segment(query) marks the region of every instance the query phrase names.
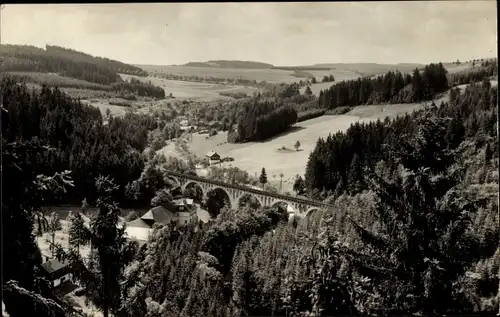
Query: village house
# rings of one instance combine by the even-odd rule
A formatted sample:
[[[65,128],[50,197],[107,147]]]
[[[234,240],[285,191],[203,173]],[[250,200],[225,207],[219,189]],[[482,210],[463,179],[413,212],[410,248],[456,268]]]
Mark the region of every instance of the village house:
[[[206,153],[206,157],[208,158],[210,164],[216,164],[220,162],[220,155],[213,151]]]
[[[69,264],[69,262],[64,261],[60,261],[56,259],[52,259],[41,264],[42,272],[44,276],[49,282],[51,286],[55,288],[60,286],[73,280],[73,272],[72,268]]]
[[[126,232],[129,237],[144,241],[147,240],[149,235],[152,231],[155,224],[161,224],[165,225],[169,224],[184,225],[192,221],[197,221],[196,207],[192,199],[182,198],[184,199],[177,199],[169,203],[164,204],[164,206],[159,206],[152,208],[142,216],[135,220],[126,223]]]

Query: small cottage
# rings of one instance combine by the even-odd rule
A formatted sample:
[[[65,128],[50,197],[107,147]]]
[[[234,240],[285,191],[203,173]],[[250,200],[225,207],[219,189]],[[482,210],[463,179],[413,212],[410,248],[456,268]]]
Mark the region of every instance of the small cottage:
[[[57,287],[73,280],[73,274],[72,268],[69,264],[69,262],[64,261],[60,261],[56,259],[52,259],[54,260],[47,261],[41,264],[42,272],[44,276],[49,282],[52,287]]]
[[[208,158],[210,164],[215,164],[220,162],[220,155],[213,151],[206,153],[206,157]]]

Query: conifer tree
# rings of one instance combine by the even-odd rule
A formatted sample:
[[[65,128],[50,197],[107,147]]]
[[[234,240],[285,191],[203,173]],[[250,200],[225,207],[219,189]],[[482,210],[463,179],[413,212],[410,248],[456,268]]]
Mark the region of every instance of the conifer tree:
[[[421,312],[425,314],[434,313],[444,313],[453,308],[453,283],[473,260],[473,242],[467,231],[470,224],[470,215],[477,209],[477,202],[469,200],[461,195],[456,187],[460,182],[460,170],[452,170],[456,155],[444,146],[447,120],[427,116],[418,121],[419,128],[417,134],[402,136],[400,147],[392,152],[400,166],[394,182],[388,182],[375,175],[371,177],[371,187],[377,195],[376,212],[383,229],[378,232],[374,232],[354,222],[355,228],[366,245],[365,256],[350,259],[357,263],[359,272],[373,279],[383,299],[382,305],[388,310],[383,313]],[[450,169],[449,173],[442,173]]]
[[[363,169],[362,171],[363,166],[358,154],[356,153],[355,153],[351,162],[349,173],[348,184],[351,193],[354,194],[358,192],[358,191],[362,189],[363,177]]]
[[[77,212],[77,213],[73,214],[72,217],[70,226],[69,231],[69,246],[75,248],[78,255],[80,247],[88,243],[89,239],[83,218],[81,214]]]
[[[261,173],[259,177],[259,181],[263,188],[264,188],[264,185],[268,182],[267,178],[267,174],[266,173],[265,168],[262,168]]]
[[[58,257],[69,261],[77,270],[75,274],[86,290],[86,294],[90,301],[100,309],[105,317],[119,310],[121,303],[121,295],[122,289],[121,284],[124,280],[124,269],[132,260],[137,250],[137,242],[129,241],[125,238],[125,226],[118,223],[120,211],[112,197],[118,188],[110,178],[99,175],[96,179],[96,188],[99,195],[97,202],[98,213],[91,219],[90,228],[83,226],[78,229],[78,238],[90,242],[91,247],[89,258],[85,261],[75,249],[65,252],[61,246],[57,246],[58,252]]]

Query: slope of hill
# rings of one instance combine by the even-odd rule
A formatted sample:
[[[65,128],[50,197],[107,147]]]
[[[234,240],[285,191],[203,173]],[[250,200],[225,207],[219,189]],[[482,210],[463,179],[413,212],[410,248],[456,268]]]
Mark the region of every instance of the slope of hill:
[[[369,63],[322,63],[313,65],[310,67],[329,68],[335,70],[345,70],[356,71],[365,76],[399,70],[401,73],[412,72],[416,68],[420,68],[424,66],[423,64],[411,63],[387,64]]]
[[[274,67],[272,64],[250,61],[226,60],[211,60],[213,61],[201,62],[189,62],[180,66],[193,67],[202,67],[221,68],[244,69],[266,69]]]
[[[88,54],[71,49],[57,46],[51,46],[47,45],[46,49],[49,54],[57,55],[62,57],[66,57],[70,59],[79,59],[83,61],[87,61],[90,63],[94,63],[110,69],[118,73],[140,76],[147,76],[147,73],[145,71],[138,67],[115,60],[110,59],[103,57],[99,57]]]
[[[97,57],[70,49],[56,46],[51,46],[47,45],[45,49],[28,45],[15,45],[5,44],[0,46],[0,57],[2,60],[0,67],[0,71],[40,72],[56,73],[65,76],[100,84],[110,84],[119,80],[118,72],[143,76],[148,75],[145,71],[138,67],[111,60],[105,58]]]

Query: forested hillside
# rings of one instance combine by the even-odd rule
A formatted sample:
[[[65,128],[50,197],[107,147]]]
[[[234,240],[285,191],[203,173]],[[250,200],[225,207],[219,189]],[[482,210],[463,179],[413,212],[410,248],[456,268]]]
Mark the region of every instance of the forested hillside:
[[[72,171],[75,187],[65,198],[70,201],[79,202],[86,197],[91,200],[95,199],[94,178],[100,174],[112,175],[118,185],[123,186],[139,177],[144,166],[142,152],[147,145],[148,131],[156,128],[159,123],[153,118],[146,115],[128,114],[122,118],[109,118],[108,124],[104,125],[102,116],[98,109],[73,100],[59,90],[44,87],[39,91],[31,91],[24,85],[17,84],[8,78],[2,81],[0,87],[3,93],[3,107],[9,112],[2,114],[2,136],[5,143],[25,141],[49,146],[53,149],[44,154],[30,157],[34,173],[48,174],[67,169]]]
[[[368,77],[336,83],[326,90],[320,92],[318,97],[313,96],[310,89],[306,89],[302,96],[299,91],[300,85],[295,83],[288,85],[268,85],[264,91],[257,96],[234,102],[227,107],[224,114],[216,115],[211,111],[213,117],[221,118],[226,128],[232,127],[228,137],[229,142],[261,141],[285,131],[295,123],[326,114],[344,114],[356,106],[363,105],[414,103],[429,101],[440,97],[452,87],[464,84],[476,82],[498,74],[498,66],[495,60],[486,60],[471,69],[449,74],[442,64],[431,64],[424,67],[422,71],[415,69],[412,75],[399,72],[390,72],[374,78]],[[350,144],[345,146],[350,149]]]
[[[140,68],[104,58],[96,57],[73,50],[60,47],[47,45],[45,49],[27,45],[18,45],[2,44],[0,48],[0,56],[2,60],[0,67],[1,71],[45,72],[56,73],[65,76],[80,79],[99,84],[109,84],[119,81],[118,72],[142,76],[148,75]]]
[[[330,149],[340,145],[336,158],[307,167],[317,177],[348,173],[351,169],[342,156],[350,157],[349,150],[370,154],[378,168],[353,174],[352,191],[336,195],[332,209],[303,220],[280,221],[280,211],[242,209],[235,213],[222,213],[214,222],[202,228],[187,227],[179,230],[166,228],[159,230],[127,276],[130,285],[129,294],[119,311],[127,316],[155,314],[162,316],[180,315],[231,316],[293,316],[310,313],[316,316],[428,314],[448,314],[493,313],[498,310],[497,292],[500,255],[497,246],[499,232],[496,214],[496,195],[498,191],[498,159],[494,125],[497,105],[496,88],[491,88],[486,79],[482,85],[472,85],[461,95],[454,95],[450,103],[395,120],[368,126],[356,124],[347,134],[337,134],[338,143],[319,141],[315,154],[328,155]],[[378,144],[375,140],[388,134]],[[358,160],[360,168],[367,165]]]
[[[69,261],[77,268],[76,278],[85,288],[84,294],[107,316],[285,316],[310,315],[314,316],[440,314],[494,313],[498,311],[499,230],[496,196],[498,192],[498,144],[496,139],[497,91],[485,77],[463,90],[451,89],[449,102],[404,117],[377,123],[353,125],[346,133],[338,133],[318,142],[306,168],[306,182],[309,196],[328,199],[333,208],[312,214],[310,218],[287,220],[287,213],[279,207],[256,209],[244,206],[236,211],[223,211],[210,223],[181,226],[158,226],[147,244],[140,248],[132,241],[125,241],[122,228],[117,227],[119,207],[132,196],[137,201],[148,201],[157,191],[169,187],[160,167],[168,164],[186,172],[192,168],[141,153],[150,142],[150,130],[167,131],[167,123],[147,115],[128,115],[121,119],[113,118],[105,125],[98,110],[73,100],[56,89],[43,88],[36,92],[5,78],[1,85],[5,110],[2,114],[2,168],[4,256],[9,259],[4,267],[3,298],[9,316],[82,316],[49,289],[36,268],[42,260],[33,237],[35,219],[43,208],[59,199],[82,200],[82,195],[98,205],[99,211],[86,229],[73,219],[72,231],[77,237],[65,253],[57,244],[58,256]],[[270,118],[273,111],[270,96],[256,96],[269,103],[265,115],[248,108],[245,113],[254,113],[253,124]],[[306,98],[296,94],[296,86],[274,91],[285,100]],[[79,243],[92,245],[90,260],[81,259],[76,250]]]
[[[384,104],[413,103],[431,100],[435,98],[438,94],[444,92],[450,87],[475,81],[481,81],[484,77],[493,76],[498,74],[498,65],[496,60],[488,60],[483,62],[475,68],[452,74],[447,74],[447,71],[441,63],[426,65],[422,71],[415,69],[412,74],[404,74],[398,71],[394,72],[389,72],[383,75],[372,78],[360,78],[356,80],[344,81],[337,83],[326,90],[319,93],[319,105],[330,110],[339,107],[378,104]]]
[[[355,193],[366,188],[362,181],[363,168],[367,167],[373,170],[376,163],[381,160],[392,162],[392,154],[383,146],[394,146],[395,142],[399,142],[399,136],[409,131],[415,131],[415,119],[421,115],[420,113],[413,113],[391,120],[379,121],[366,124],[355,123],[344,133],[339,133],[329,136],[326,140],[319,139],[315,149],[310,156],[306,171],[306,183],[310,192],[321,191],[339,194],[346,190]],[[497,116],[497,99],[498,87],[492,87],[487,77],[482,83],[469,85],[462,94],[458,88],[450,90],[450,102],[442,104],[433,110],[436,115],[449,117],[445,132],[442,136],[445,147],[455,148],[463,141],[475,137],[479,138],[481,146],[484,146],[484,138],[495,136]],[[498,153],[497,143],[490,139],[489,145],[491,152]]]
[[[139,68],[106,58],[96,57],[80,52],[62,47],[47,45],[45,50],[37,47],[25,45],[7,45],[1,45],[0,52],[0,71],[7,74],[18,82],[24,82],[61,88],[69,88],[86,89],[98,91],[112,92],[118,97],[125,97],[132,94],[142,97],[150,97],[160,99],[165,98],[165,92],[163,88],[155,86],[150,83],[143,83],[138,80],[132,80],[128,82],[122,80],[118,73],[122,73],[143,76],[147,76],[146,72]]]

